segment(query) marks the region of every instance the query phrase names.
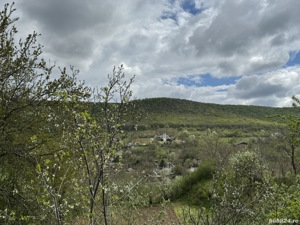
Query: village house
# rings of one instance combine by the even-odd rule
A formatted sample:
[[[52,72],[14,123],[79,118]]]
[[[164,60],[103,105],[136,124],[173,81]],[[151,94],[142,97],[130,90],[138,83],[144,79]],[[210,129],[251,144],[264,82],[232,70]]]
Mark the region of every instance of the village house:
[[[174,140],[175,138],[174,137],[170,137],[168,134],[164,133],[165,134],[157,135],[156,134],[156,138],[159,140],[164,142],[164,143],[168,141],[170,141],[170,142]]]

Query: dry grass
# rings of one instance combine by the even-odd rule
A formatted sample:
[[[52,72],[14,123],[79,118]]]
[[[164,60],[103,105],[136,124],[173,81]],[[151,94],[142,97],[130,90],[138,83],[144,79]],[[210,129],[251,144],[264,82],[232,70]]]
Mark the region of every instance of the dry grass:
[[[126,225],[130,224],[135,225],[178,225],[180,224],[178,219],[175,213],[174,209],[172,205],[168,205],[166,206],[152,206],[140,208],[133,210],[128,210],[126,213],[126,208],[123,213],[114,214],[114,218],[113,223],[115,225]],[[74,225],[88,225],[88,221],[87,221],[83,219],[79,219],[72,223]]]

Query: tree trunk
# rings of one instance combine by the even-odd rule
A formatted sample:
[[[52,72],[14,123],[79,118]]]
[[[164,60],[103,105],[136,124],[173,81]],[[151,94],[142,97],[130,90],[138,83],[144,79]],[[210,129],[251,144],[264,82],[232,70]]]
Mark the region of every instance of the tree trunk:
[[[295,160],[295,147],[296,146],[292,145],[291,160],[293,171],[295,175],[297,174],[297,170]]]

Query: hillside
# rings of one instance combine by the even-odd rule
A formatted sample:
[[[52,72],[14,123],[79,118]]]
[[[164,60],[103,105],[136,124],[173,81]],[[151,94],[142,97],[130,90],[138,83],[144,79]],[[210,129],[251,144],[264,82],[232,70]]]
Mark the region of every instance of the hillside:
[[[292,107],[281,108],[257,106],[235,105],[225,105],[206,103],[195,102],[190,100],[166,98],[154,98],[150,99],[136,100],[136,104],[138,108],[144,110],[148,117],[141,122],[140,127],[145,127],[145,129],[163,127],[212,127],[245,127],[243,126],[252,127],[264,127],[281,125],[283,121],[279,118],[269,118],[275,115],[286,115],[291,114],[300,116],[300,110]]]

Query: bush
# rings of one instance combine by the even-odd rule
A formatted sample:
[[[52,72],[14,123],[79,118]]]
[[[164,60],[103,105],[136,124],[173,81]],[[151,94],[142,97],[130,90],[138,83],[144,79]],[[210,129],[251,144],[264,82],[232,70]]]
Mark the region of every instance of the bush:
[[[173,169],[173,171],[172,171],[175,176],[181,176],[186,174],[186,169],[180,164],[176,165]]]
[[[200,166],[192,173],[181,178],[175,185],[174,190],[172,195],[174,199],[177,199],[186,196],[200,196],[200,198],[209,196],[208,195],[209,189],[208,185],[201,185],[212,179],[215,171],[216,165],[217,164],[213,161],[209,160],[200,164]]]
[[[268,199],[270,201],[266,203],[271,207],[268,217],[273,219],[280,218],[299,219],[300,217],[300,210],[299,212],[300,204],[300,176],[295,176],[293,181],[294,183],[293,184],[289,186],[285,184],[275,185],[274,184],[273,190],[274,190],[272,198]]]

